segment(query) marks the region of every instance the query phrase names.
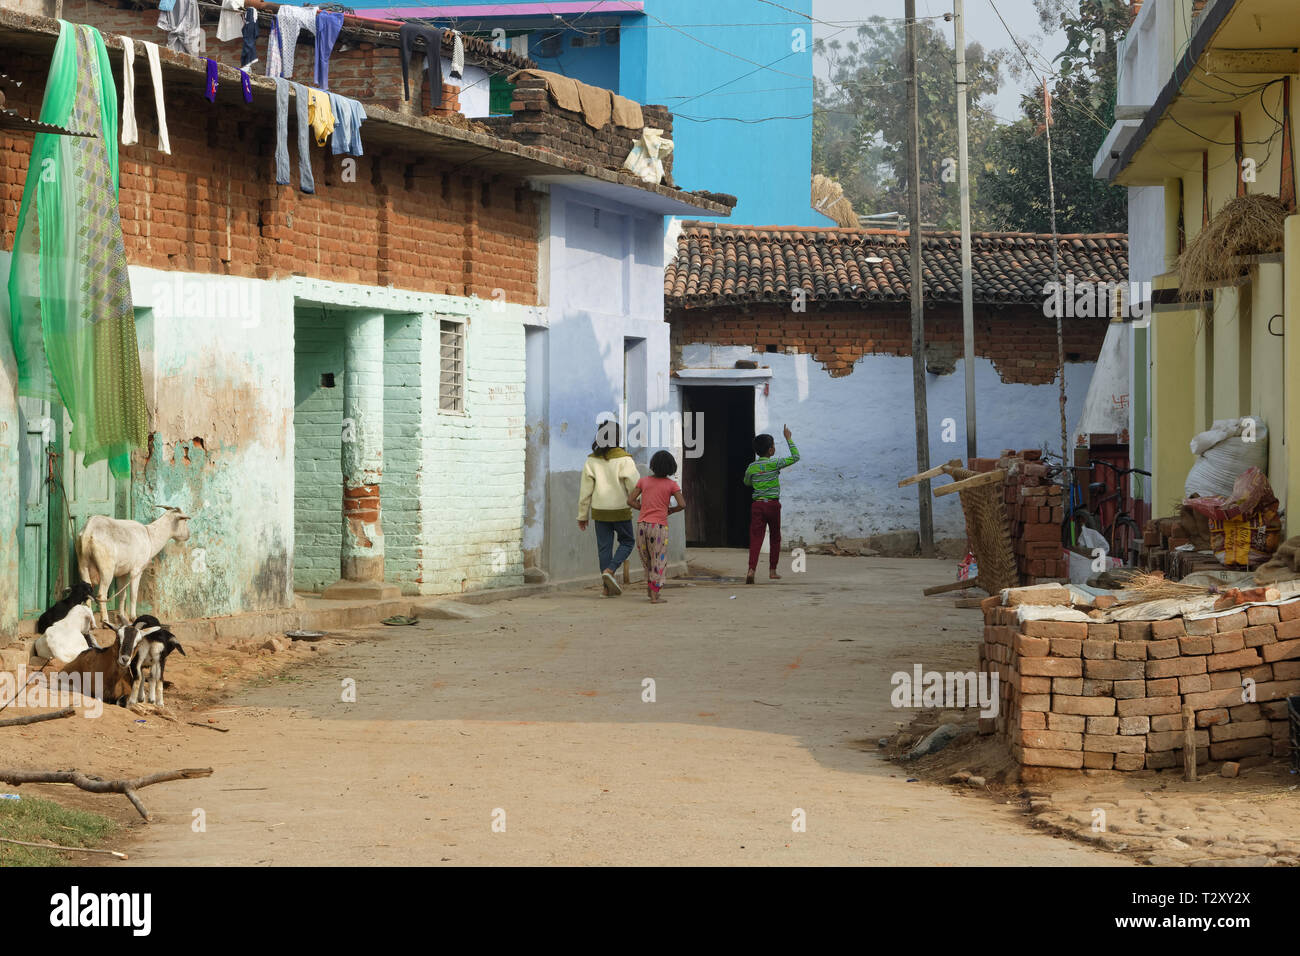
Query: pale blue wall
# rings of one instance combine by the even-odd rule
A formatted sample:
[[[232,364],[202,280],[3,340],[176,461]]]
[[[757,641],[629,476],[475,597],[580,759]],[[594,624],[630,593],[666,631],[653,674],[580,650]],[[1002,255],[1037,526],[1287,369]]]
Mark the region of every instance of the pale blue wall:
[[[663,217],[593,198],[566,188],[552,189],[545,261],[549,263],[549,322],[547,347],[535,350],[538,360],[545,362],[549,387],[544,414],[530,415],[530,428],[545,427],[547,441],[534,446],[546,458],[546,542],[541,564],[554,581],[599,574],[593,529],[580,533],[576,524],[580,474],[594,435],[598,414],[617,411],[623,395],[625,342],[628,338],[645,340],[634,357],[644,365],[628,377],[645,385],[647,413],[669,410],[669,328],[663,317]],[[678,515],[670,521],[670,560],[682,560],[684,528]]]

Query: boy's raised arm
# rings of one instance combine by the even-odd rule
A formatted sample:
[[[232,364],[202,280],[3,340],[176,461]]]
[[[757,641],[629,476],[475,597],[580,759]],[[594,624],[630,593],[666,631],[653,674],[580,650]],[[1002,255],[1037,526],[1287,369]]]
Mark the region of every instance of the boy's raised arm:
[[[792,434],[788,426],[783,426],[783,433],[791,454],[787,457],[777,460],[776,464],[778,468],[784,468],[799,461],[800,457],[798,450],[792,439]]]

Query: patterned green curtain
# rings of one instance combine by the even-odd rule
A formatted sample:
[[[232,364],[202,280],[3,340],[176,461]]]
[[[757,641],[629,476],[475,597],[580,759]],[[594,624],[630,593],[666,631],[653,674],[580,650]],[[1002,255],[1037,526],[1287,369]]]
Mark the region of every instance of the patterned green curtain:
[[[102,36],[93,27],[60,21],[61,31],[54,52],[40,120],[95,135],[81,138],[36,133],[18,220],[9,284],[12,335],[18,369],[20,394],[63,403],[73,423],[72,446],[90,464],[107,458],[114,476],[129,476],[129,449],[146,445],[148,429],[128,272],[118,210],[117,93]]]

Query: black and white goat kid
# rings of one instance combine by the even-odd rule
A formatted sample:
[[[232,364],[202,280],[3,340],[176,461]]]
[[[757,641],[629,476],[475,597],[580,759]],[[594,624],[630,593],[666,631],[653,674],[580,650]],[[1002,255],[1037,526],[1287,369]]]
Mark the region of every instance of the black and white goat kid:
[[[148,684],[148,703],[164,706],[164,679],[165,661],[173,650],[178,650],[185,657],[185,652],[176,637],[152,615],[141,615],[131,624],[118,629],[123,658],[129,660],[133,678],[133,687],[128,704],[140,703],[145,694],[146,680]]]

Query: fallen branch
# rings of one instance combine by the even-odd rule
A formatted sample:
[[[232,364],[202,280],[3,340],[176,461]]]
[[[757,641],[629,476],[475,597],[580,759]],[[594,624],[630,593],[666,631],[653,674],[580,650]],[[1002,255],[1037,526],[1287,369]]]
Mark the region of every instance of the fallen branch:
[[[189,724],[193,726],[199,727],[225,733],[229,732],[229,728],[218,727],[210,724],[201,723],[201,722],[190,721]]]
[[[0,720],[0,727],[24,725],[73,716],[76,712],[76,708],[67,708],[59,711],[33,715],[28,715],[23,717]]]
[[[134,791],[153,784],[181,779],[188,779],[211,776],[213,768],[188,768],[181,770],[160,772],[138,778],[107,780],[75,770],[53,771],[0,770],[0,781],[16,786],[26,783],[70,783],[85,791],[95,793],[120,793],[125,795],[146,822],[151,822],[151,817]]]
[[[24,846],[71,852],[96,853],[107,854],[122,859],[129,859],[128,854],[117,851],[101,849],[71,847],[54,844],[29,842],[6,838],[0,838],[0,842]]]

